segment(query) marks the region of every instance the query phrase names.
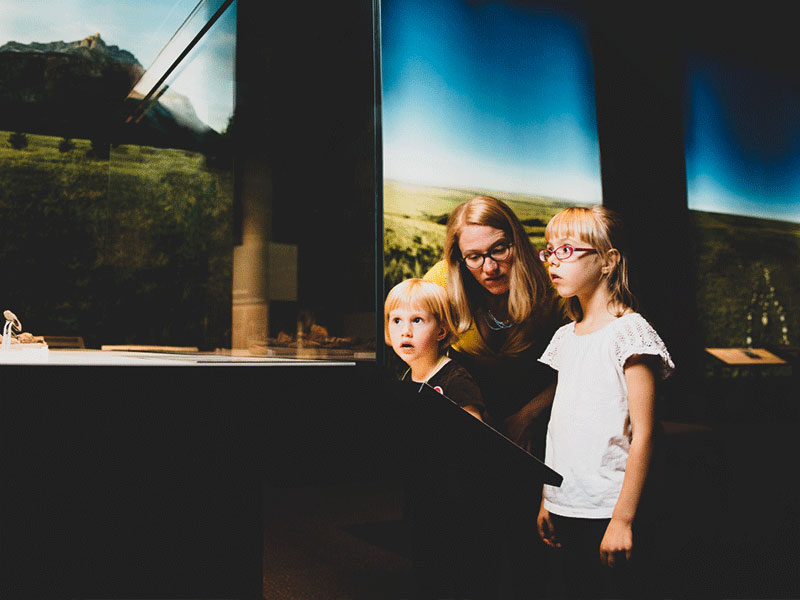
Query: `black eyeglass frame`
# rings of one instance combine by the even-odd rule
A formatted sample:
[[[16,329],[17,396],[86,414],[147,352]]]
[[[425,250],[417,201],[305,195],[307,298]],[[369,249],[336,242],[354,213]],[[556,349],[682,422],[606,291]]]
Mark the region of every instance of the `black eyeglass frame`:
[[[461,262],[464,263],[467,268],[473,270],[477,270],[483,268],[486,258],[491,258],[496,263],[504,262],[508,260],[512,251],[513,243],[508,242],[506,243],[499,244],[486,253],[479,253],[475,252],[461,258]],[[467,258],[474,258],[479,256],[481,260],[479,265],[475,266],[470,266],[467,262]],[[491,253],[496,253],[498,249],[504,247],[505,247],[505,256],[502,258],[495,258]]]

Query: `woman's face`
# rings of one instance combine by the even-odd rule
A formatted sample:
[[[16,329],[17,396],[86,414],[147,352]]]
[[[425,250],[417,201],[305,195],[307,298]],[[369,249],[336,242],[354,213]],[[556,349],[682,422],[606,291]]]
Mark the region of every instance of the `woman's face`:
[[[493,250],[500,246],[507,245],[511,243],[504,231],[490,226],[469,224],[462,227],[459,237],[459,247],[462,257],[470,255],[483,255],[483,264],[478,268],[467,267],[477,282],[493,295],[500,295],[508,293],[510,284],[510,276],[513,259],[513,246],[506,260],[496,261],[487,255]]]

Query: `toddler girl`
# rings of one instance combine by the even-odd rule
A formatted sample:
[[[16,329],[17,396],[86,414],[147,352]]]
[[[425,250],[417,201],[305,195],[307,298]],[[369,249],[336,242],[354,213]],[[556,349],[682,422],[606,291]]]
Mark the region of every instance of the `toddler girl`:
[[[403,377],[418,383],[426,383],[478,418],[483,419],[485,408],[480,391],[474,380],[464,368],[445,354],[455,338],[454,329],[446,291],[436,284],[418,279],[408,279],[394,286],[387,295],[384,313],[385,341],[409,367]]]
[[[486,544],[481,536],[473,533],[481,513],[469,490],[473,489],[469,465],[445,443],[445,449],[428,452],[428,436],[433,437],[439,433],[421,415],[419,423],[414,423],[414,432],[421,437],[409,436],[409,447],[406,451],[410,464],[405,503],[412,536],[412,560],[415,583],[415,598],[477,597],[482,582],[479,562]],[[480,389],[464,367],[447,356],[446,352],[455,336],[446,289],[434,283],[417,279],[408,279],[394,286],[386,297],[384,314],[385,340],[409,367],[403,377],[419,384],[426,383],[481,420],[486,416]]]

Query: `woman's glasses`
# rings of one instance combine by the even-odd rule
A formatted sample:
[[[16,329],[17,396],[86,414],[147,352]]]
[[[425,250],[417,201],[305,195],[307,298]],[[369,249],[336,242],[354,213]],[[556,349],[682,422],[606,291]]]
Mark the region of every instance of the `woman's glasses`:
[[[568,244],[566,244],[553,249],[555,250],[544,249],[540,250],[538,254],[541,261],[547,263],[551,255],[555,255],[558,260],[561,261],[568,259],[572,256],[575,251],[581,251],[589,253],[596,253],[597,251],[591,248],[576,248]]]
[[[487,253],[471,253],[463,257],[462,260],[469,269],[480,269],[484,264],[486,257],[490,258],[495,262],[501,262],[507,260],[510,256],[512,244],[499,244],[493,248]]]

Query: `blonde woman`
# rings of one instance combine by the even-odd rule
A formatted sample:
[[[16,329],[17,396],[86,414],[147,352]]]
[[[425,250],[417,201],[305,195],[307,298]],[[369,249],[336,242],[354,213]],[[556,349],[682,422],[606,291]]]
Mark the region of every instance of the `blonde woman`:
[[[504,202],[490,196],[478,196],[458,206],[448,218],[444,256],[424,277],[446,288],[453,311],[457,340],[451,345],[449,356],[463,365],[478,383],[488,415],[487,421],[534,455],[544,459],[546,427],[555,390],[556,372],[538,360],[554,332],[567,318],[548,278],[547,273],[518,218]],[[503,464],[495,464],[497,472],[489,475],[474,496],[484,500],[475,503],[473,530],[486,532],[475,547],[471,569],[480,574],[480,581],[465,597],[484,598],[535,598],[544,589],[544,545],[536,534],[536,518],[542,490],[534,481],[517,481],[503,475]]]
[[[555,387],[555,372],[537,360],[557,328],[565,321],[561,305],[548,279],[547,274],[517,216],[504,202],[490,196],[478,196],[458,206],[448,218],[444,256],[424,277],[445,287],[453,308],[457,338],[449,354],[462,363],[478,382],[492,423],[516,442],[542,458],[547,411],[552,401]]]

